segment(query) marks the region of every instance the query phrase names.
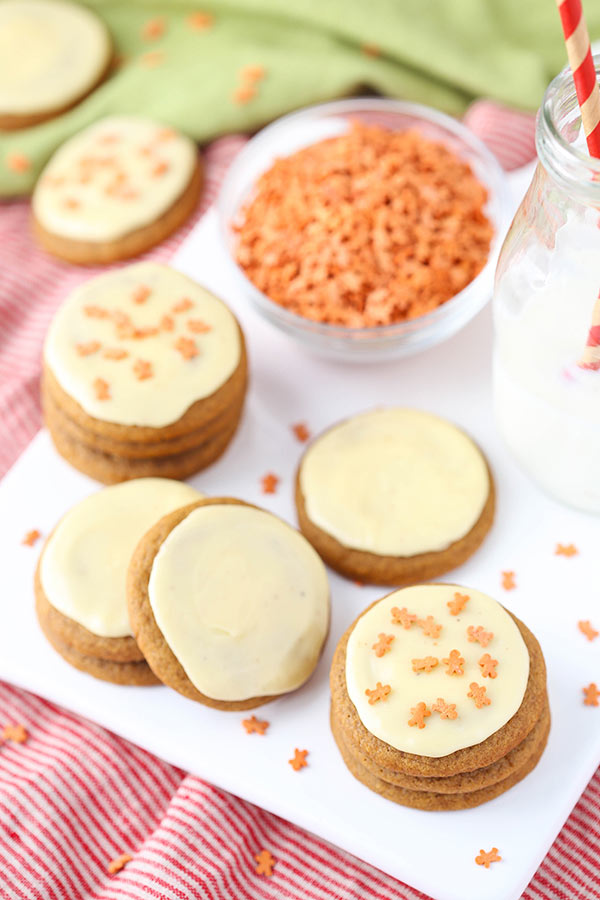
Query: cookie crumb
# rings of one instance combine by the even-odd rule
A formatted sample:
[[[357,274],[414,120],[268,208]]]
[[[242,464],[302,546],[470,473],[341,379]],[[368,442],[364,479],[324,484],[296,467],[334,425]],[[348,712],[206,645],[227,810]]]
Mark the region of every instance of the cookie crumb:
[[[242,724],[247,734],[256,733],[260,735],[264,735],[269,726],[269,722],[265,720],[258,720],[254,714],[248,719],[242,720]]]
[[[574,544],[564,545],[560,543],[557,543],[555,551],[555,555],[561,555],[567,557],[571,557],[578,554],[578,550]]]
[[[260,875],[264,875],[270,878],[273,874],[273,868],[276,862],[270,851],[264,849],[254,856],[257,863],[255,868],[255,872]]]
[[[589,641],[593,641],[599,635],[598,631],[594,629],[589,620],[580,620],[578,623],[578,627],[582,634],[586,636]]]
[[[420,730],[426,727],[425,719],[431,716],[431,712],[423,701],[419,701],[410,711],[412,716],[408,721],[408,725],[411,727],[417,726]]]
[[[296,423],[291,426],[291,429],[294,435],[299,442],[303,443],[309,440],[310,436],[310,432],[308,428],[305,423]]]
[[[287,760],[294,770],[294,771],[298,771],[303,768],[308,766],[308,763],[306,761],[306,757],[309,751],[305,750],[300,750],[295,747],[293,759]]]
[[[598,689],[596,684],[592,682],[588,686],[583,688],[584,699],[583,701],[584,705],[598,707],[600,704],[599,700],[600,696],[600,692]]]
[[[280,480],[278,476],[271,472],[270,472],[261,477],[261,486],[263,494],[275,494]]]
[[[21,542],[25,546],[31,547],[34,546],[41,536],[41,532],[37,529],[32,529],[26,533]]]
[[[494,847],[489,851],[485,851],[481,848],[479,854],[475,858],[476,865],[483,866],[487,869],[489,869],[491,863],[501,861],[502,857],[498,855],[498,848]]]
[[[388,684],[384,685],[378,681],[374,689],[365,689],[365,695],[369,697],[369,705],[373,705],[380,700],[385,701],[391,690],[391,686]]]
[[[28,733],[24,726],[20,724],[14,725],[7,725],[3,727],[2,736],[3,740],[21,744],[25,743],[28,739]]]
[[[512,590],[516,588],[515,577],[515,572],[510,570],[506,571],[501,572],[502,579],[501,586],[506,590]]]
[[[133,858],[132,856],[126,853],[124,853],[119,856],[111,861],[108,866],[108,871],[110,875],[115,874],[122,870]]]
[[[23,173],[28,171],[31,167],[31,161],[25,154],[16,152],[9,154],[6,158],[6,164],[7,168],[16,173]]]

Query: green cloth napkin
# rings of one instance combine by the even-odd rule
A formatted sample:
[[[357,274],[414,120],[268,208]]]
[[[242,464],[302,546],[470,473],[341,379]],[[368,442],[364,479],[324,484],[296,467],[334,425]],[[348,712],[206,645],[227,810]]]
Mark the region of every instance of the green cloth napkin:
[[[17,132],[0,134],[0,196],[28,193],[49,156],[66,139],[98,118],[115,113],[143,114],[180,129],[201,143],[228,132],[252,131],[285,112],[309,104],[369,89],[388,95],[426,103],[459,115],[473,98],[483,95],[523,109],[536,110],[546,85],[566,61],[557,10],[552,0],[228,0],[213,0],[205,6],[192,0],[87,0],[109,26],[121,64],[103,84],[73,110],[45,124]],[[243,106],[232,101],[241,66],[261,63],[267,72],[255,98]],[[165,34],[150,42],[142,37],[143,24],[157,16],[165,17]],[[195,11],[211,12],[215,25],[204,31],[193,30],[185,21]],[[592,36],[600,36],[600,2],[588,3],[588,22]],[[32,165],[25,173],[14,173],[6,163],[12,153],[24,153]],[[149,67],[147,54],[159,51],[158,64]],[[377,48],[378,56],[364,51],[368,46]]]

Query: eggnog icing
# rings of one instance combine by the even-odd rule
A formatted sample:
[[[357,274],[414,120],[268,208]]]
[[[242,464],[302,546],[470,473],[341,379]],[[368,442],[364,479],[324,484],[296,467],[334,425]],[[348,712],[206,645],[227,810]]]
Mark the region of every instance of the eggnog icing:
[[[197,150],[193,142],[183,135],[150,120],[129,116],[113,116],[95,123],[67,141],[56,151],[44,170],[33,193],[32,204],[35,217],[42,227],[56,235],[78,241],[106,242],[115,240],[155,221],[173,205],[189,184],[197,164]]]
[[[126,603],[126,574],[133,551],[141,538],[158,520],[171,511],[202,498],[201,494],[186,483],[160,478],[142,478],[105,488],[87,498],[72,508],[61,520],[47,542],[41,561],[41,583],[47,599],[54,608],[98,636],[116,638],[131,635]]]
[[[348,693],[364,726],[374,735],[398,750],[429,757],[441,757],[482,742],[508,722],[522,704],[529,675],[529,653],[517,626],[503,607],[484,593],[456,585],[435,584],[403,588],[382,599],[359,619],[349,638],[346,656],[346,680]],[[472,683],[484,688],[489,704],[478,707],[470,694]],[[448,660],[453,650],[458,650],[463,674],[448,674]],[[415,708],[422,702],[430,714],[423,717],[424,727],[409,724]],[[391,688],[384,699],[371,703],[367,691],[375,690],[378,682]],[[491,667],[497,677],[484,676],[479,662],[486,653],[498,664]],[[447,604],[453,601],[455,593],[468,598],[462,610],[453,616]],[[421,624],[429,615],[441,629],[437,637],[429,636]],[[393,637],[388,650],[379,657],[374,648],[382,634]],[[469,640],[469,625],[474,631],[480,626],[491,637],[482,639],[485,644]],[[416,618],[407,620],[408,628],[394,621],[393,609],[402,610]],[[439,700],[449,707],[450,717],[444,718],[436,708]],[[418,673],[414,671],[413,660],[424,665]],[[430,671],[426,671],[424,662],[428,657]]]
[[[107,65],[111,51],[108,33],[102,21],[81,5],[60,0],[1,0],[0,5],[0,115],[23,115],[49,112],[61,109],[86,93],[97,81]]]
[[[149,601],[158,627],[196,689],[212,699],[230,701],[283,693],[299,687],[313,672],[329,627],[329,589],[324,564],[310,545],[296,530],[267,512],[246,506],[217,504],[198,507],[170,532],[154,559],[148,587]]]
[[[429,413],[410,409],[393,408],[372,411],[354,417],[332,428],[314,441],[305,454],[300,468],[300,484],[307,514],[311,521],[345,546],[382,555],[407,556],[444,549],[467,534],[479,519],[489,494],[490,486],[486,463],[480,451],[469,437],[452,424]]]
[[[224,303],[184,275],[166,266],[152,262],[143,262],[105,273],[78,286],[59,309],[52,322],[45,342],[44,359],[60,386],[90,415],[98,419],[126,425],[163,427],[179,419],[193,403],[210,395],[223,385],[239,365],[241,354],[241,339],[236,320]]]

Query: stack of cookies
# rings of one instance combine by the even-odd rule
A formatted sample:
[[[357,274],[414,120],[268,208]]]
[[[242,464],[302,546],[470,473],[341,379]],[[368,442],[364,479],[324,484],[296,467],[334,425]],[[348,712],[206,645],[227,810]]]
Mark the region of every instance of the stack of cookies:
[[[331,723],[334,737],[349,772],[372,790],[397,803],[426,810],[453,810],[474,807],[503,793],[527,775],[538,762],[546,745],[550,724],[545,665],[540,646],[526,626],[494,600],[480,592],[455,585],[426,584],[398,590],[370,606],[343,635],[336,650],[331,668]]]
[[[78,469],[107,485],[133,478],[154,476],[183,479],[207,466],[221,455],[237,430],[248,381],[244,338],[236,318],[223,302],[196,283],[169,267],[146,261],[100,275],[77,288],[62,305],[52,323],[45,342],[42,393],[45,420],[58,452]]]

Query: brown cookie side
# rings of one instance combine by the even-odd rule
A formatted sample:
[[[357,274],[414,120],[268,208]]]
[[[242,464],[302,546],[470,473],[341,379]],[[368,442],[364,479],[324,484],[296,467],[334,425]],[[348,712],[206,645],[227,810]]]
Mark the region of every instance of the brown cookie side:
[[[521,743],[537,723],[547,702],[545,662],[539,643],[529,629],[515,616],[507,610],[517,625],[529,652],[530,662],[529,676],[523,700],[518,710],[507,723],[484,741],[476,745],[461,749],[442,757],[427,757],[398,750],[373,735],[363,724],[347,692],[345,672],[346,650],[349,637],[357,621],[375,604],[371,604],[357,618],[341,637],[334,654],[330,674],[330,688],[338,726],[353,747],[385,769],[413,776],[445,777],[473,771],[492,764],[503,757]]]
[[[115,240],[103,242],[81,241],[70,239],[46,230],[36,218],[32,215],[32,229],[35,237],[43,249],[57,258],[79,265],[101,265],[131,258],[140,255],[161,242],[180,227],[194,212],[200,196],[203,183],[203,164],[199,158],[188,184],[182,193],[164,213],[154,221]]]
[[[127,592],[130,621],[135,638],[149,665],[161,681],[188,698],[220,710],[239,711],[254,708],[277,698],[277,696],[257,697],[239,701],[219,701],[202,694],[191,682],[181,664],[171,650],[157,624],[149,601],[148,584],[154,559],[160,547],[171,531],[196,508],[209,505],[230,505],[253,506],[233,498],[205,498],[166,515],[146,533],[136,548],[129,566],[127,581]]]

